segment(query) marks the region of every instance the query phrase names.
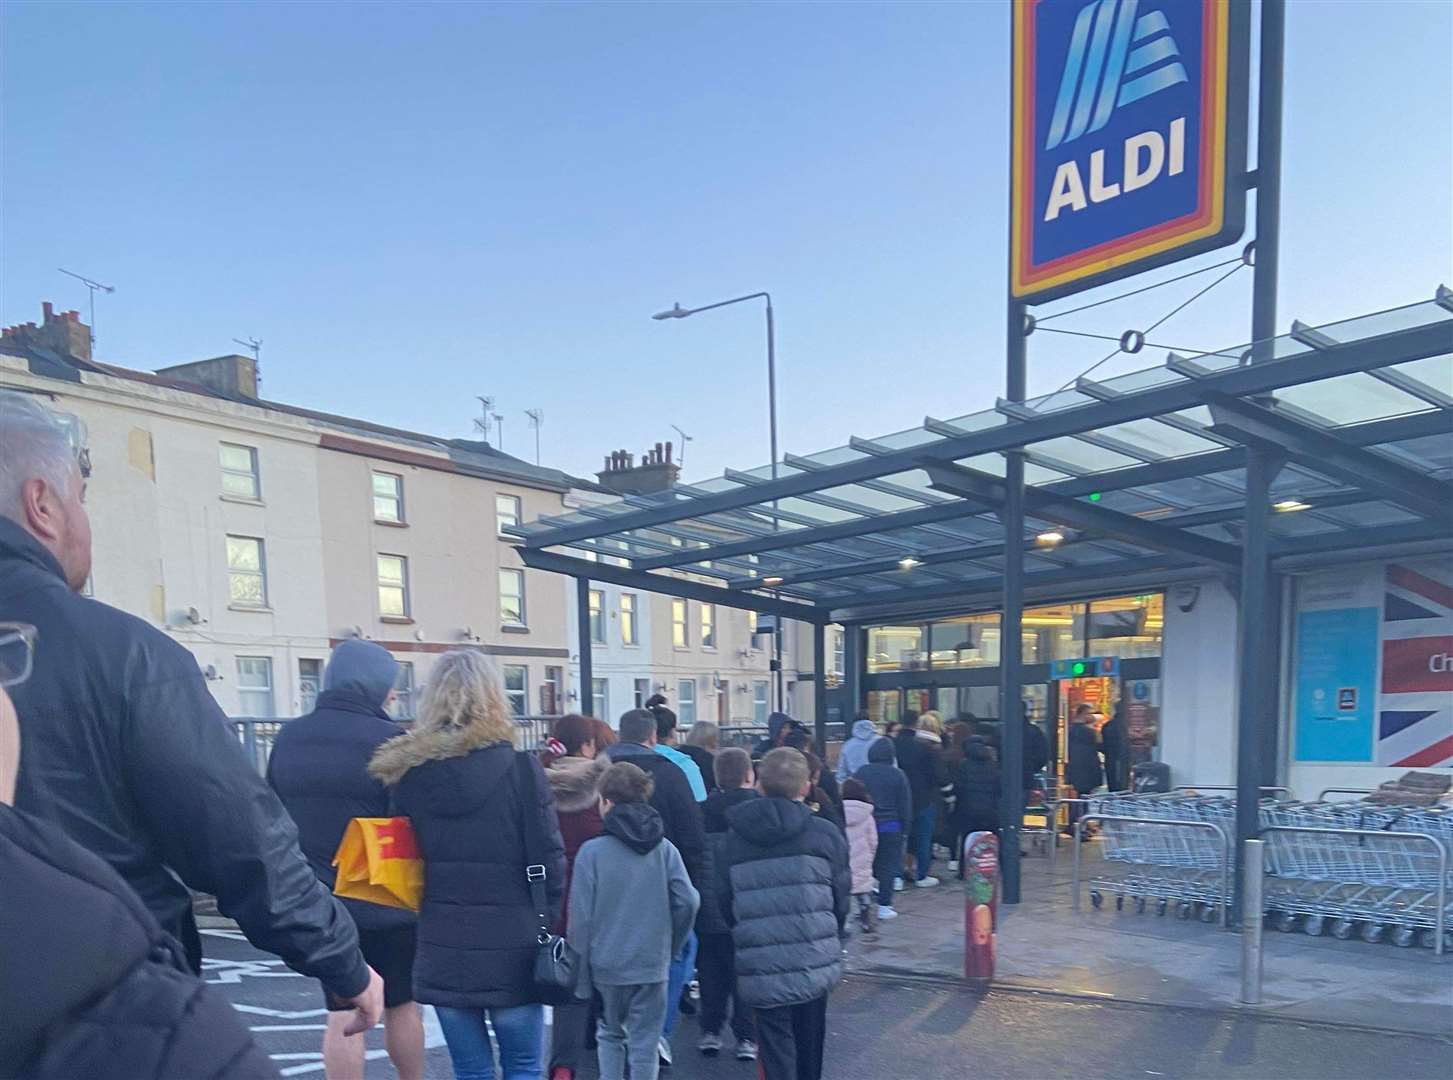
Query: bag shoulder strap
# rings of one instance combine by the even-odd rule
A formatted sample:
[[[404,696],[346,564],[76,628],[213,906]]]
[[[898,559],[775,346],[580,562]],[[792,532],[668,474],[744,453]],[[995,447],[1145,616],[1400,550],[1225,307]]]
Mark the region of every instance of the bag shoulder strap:
[[[544,836],[537,805],[538,785],[534,772],[532,754],[516,750],[515,769],[520,806],[522,839],[526,862],[525,873],[539,926],[539,942],[544,943],[549,937],[548,904],[545,887],[547,869],[544,859]]]

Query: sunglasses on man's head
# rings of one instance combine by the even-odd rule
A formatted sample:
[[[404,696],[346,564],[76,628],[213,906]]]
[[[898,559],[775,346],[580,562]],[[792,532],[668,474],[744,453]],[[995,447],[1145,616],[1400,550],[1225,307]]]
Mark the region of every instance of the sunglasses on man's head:
[[[32,672],[34,644],[37,636],[37,630],[33,625],[15,622],[0,622],[0,686],[9,687],[24,682]]]

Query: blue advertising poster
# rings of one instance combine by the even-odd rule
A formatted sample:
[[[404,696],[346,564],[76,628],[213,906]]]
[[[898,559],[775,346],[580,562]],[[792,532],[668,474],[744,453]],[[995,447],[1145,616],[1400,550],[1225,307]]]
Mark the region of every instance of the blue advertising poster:
[[[1228,0],[1018,0],[1015,5],[1011,288],[1014,295],[1038,302],[1095,285],[1233,241],[1242,231],[1247,32],[1244,5]]]
[[[1370,763],[1373,759],[1379,624],[1378,608],[1343,608],[1301,612],[1297,625],[1295,728],[1295,756],[1297,761]]]

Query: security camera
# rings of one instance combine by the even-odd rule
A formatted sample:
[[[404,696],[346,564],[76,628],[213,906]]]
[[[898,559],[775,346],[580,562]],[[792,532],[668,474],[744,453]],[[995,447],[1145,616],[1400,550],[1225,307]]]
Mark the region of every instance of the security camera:
[[[1200,585],[1178,585],[1173,588],[1171,595],[1172,600],[1183,614],[1191,612],[1199,599],[1201,589]]]

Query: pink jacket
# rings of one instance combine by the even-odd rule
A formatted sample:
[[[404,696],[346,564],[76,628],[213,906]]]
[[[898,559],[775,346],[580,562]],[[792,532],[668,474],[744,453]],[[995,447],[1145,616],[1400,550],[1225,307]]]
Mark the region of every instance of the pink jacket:
[[[855,800],[844,800],[843,805],[846,822],[846,830],[849,843],[853,893],[865,893],[872,889],[873,872],[872,867],[878,844],[878,835],[871,804]]]

